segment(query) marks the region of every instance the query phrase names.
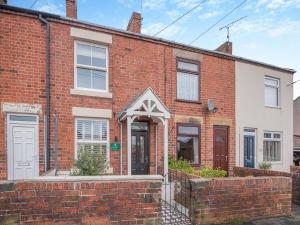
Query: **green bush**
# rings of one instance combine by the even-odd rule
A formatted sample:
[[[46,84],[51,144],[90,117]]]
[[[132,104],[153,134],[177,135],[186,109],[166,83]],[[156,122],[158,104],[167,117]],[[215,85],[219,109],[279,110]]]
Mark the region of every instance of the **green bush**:
[[[181,171],[185,173],[192,174],[194,174],[194,169],[187,160],[180,159],[176,160],[175,158],[171,157],[169,157],[169,168],[172,169]]]
[[[196,169],[192,167],[190,163],[186,160],[180,159],[177,160],[173,157],[169,157],[169,168],[172,169],[180,171],[185,173],[199,176],[204,177],[224,177],[227,175],[226,171],[222,170],[218,170],[206,168]]]
[[[266,161],[262,161],[264,162],[259,163],[259,167],[260,169],[264,169],[268,170],[272,168],[272,166],[271,162]]]
[[[107,167],[107,164],[104,158],[103,154],[100,154],[102,153],[98,151],[94,151],[83,147],[79,150],[78,157],[78,158],[75,162],[75,168],[71,172],[70,176],[96,176],[104,173]]]
[[[196,175],[203,177],[225,177],[227,174],[227,172],[223,170],[212,169],[208,168],[202,168],[196,172],[199,172]]]

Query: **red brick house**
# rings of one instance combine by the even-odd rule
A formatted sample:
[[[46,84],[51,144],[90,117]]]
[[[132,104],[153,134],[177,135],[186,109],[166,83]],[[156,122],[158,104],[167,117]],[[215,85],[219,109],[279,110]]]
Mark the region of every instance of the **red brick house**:
[[[57,166],[59,171],[67,171],[71,169],[78,150],[81,146],[102,151],[109,164],[108,172],[115,174],[161,174],[167,171],[168,154],[189,160],[195,166],[204,166],[231,170],[235,162],[235,57],[229,54],[197,48],[141,34],[141,15],[135,12],[130,20],[127,31],[120,30],[80,21],[76,19],[76,1],[67,0],[67,17],[14,7],[4,4],[0,5],[0,99],[1,103],[0,122],[0,179],[20,179],[44,174]],[[207,103],[210,98],[217,109],[209,111]],[[114,150],[113,143],[119,143],[121,151]]]

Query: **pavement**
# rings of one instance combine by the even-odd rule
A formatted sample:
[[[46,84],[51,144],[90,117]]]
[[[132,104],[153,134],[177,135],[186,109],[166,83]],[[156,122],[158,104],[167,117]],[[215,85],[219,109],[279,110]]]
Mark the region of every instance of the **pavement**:
[[[281,217],[273,218],[258,220],[253,221],[244,223],[243,225],[300,225],[300,206],[294,205],[293,204],[293,208],[291,217]]]

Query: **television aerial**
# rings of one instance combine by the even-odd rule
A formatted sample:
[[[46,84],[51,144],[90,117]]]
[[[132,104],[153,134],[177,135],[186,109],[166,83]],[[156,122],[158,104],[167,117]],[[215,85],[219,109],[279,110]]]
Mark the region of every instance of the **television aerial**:
[[[219,27],[219,31],[220,31],[226,28],[227,30],[227,40],[229,43],[230,33],[230,27],[231,27],[236,23],[241,20],[247,17],[248,16],[244,16],[240,18],[224,26],[220,28]]]

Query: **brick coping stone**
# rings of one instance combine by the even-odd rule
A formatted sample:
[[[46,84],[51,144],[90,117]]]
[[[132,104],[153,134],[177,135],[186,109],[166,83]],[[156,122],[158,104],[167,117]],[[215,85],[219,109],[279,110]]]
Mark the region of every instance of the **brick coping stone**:
[[[43,182],[60,181],[58,182],[65,181],[75,182],[78,181],[162,181],[163,177],[160,175],[130,175],[132,176],[127,175],[119,176],[120,175],[104,176],[73,176],[65,175],[63,176],[42,176],[29,179],[21,180],[6,180],[0,181],[0,184],[5,184],[15,182]]]

